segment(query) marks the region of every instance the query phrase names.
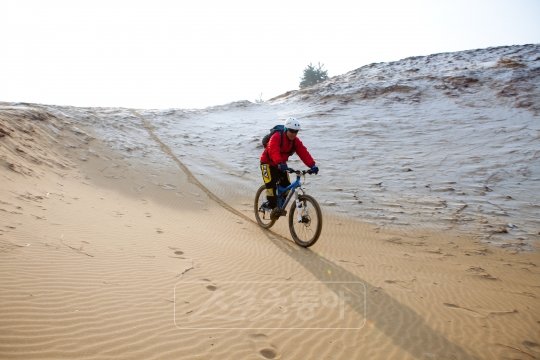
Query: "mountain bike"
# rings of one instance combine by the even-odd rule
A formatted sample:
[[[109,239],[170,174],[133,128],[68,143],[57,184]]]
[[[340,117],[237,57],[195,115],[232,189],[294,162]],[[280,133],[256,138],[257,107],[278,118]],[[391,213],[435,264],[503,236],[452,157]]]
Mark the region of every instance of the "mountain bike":
[[[284,187],[278,183],[277,188],[277,207],[274,209],[268,209],[264,205],[267,200],[266,195],[266,188],[264,184],[257,190],[255,198],[254,207],[255,216],[258,224],[265,229],[271,228],[281,216],[286,216],[287,212],[286,207],[294,196],[294,200],[289,210],[289,229],[292,237],[296,244],[303,247],[310,247],[317,241],[321,233],[322,227],[322,213],[318,202],[311,196],[306,194],[305,190],[302,185],[301,178],[308,174],[312,174],[311,170],[298,170],[288,169],[288,172],[296,174],[296,180],[288,186]]]

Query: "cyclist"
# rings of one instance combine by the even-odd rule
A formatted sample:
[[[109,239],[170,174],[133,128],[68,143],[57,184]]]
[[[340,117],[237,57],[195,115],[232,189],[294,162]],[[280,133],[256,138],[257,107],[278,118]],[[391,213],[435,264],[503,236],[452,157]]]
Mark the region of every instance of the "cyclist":
[[[269,141],[260,158],[260,166],[264,183],[266,187],[267,201],[262,205],[269,210],[274,209],[277,205],[276,188],[278,183],[282,186],[286,186],[291,185],[287,171],[288,168],[287,163],[289,156],[296,152],[305,165],[310,168],[313,173],[317,174],[319,170],[314,160],[307,149],[296,135],[301,128],[299,121],[295,117],[290,117],[285,120],[283,132],[277,131],[271,136]]]

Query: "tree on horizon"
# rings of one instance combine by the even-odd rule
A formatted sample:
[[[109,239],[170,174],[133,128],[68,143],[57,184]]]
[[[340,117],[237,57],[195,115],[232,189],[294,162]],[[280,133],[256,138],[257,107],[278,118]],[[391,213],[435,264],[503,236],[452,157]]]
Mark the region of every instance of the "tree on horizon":
[[[319,83],[328,79],[328,71],[324,69],[324,65],[319,62],[316,68],[311,62],[304,70],[299,87],[302,89]]]

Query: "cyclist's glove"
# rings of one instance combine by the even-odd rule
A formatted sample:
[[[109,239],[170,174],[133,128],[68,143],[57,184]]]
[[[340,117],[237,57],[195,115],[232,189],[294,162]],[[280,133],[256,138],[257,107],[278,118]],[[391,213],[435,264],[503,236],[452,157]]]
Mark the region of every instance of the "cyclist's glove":
[[[286,163],[281,163],[279,164],[278,165],[278,169],[283,172],[287,171],[289,169]]]
[[[314,174],[318,174],[319,170],[319,168],[315,165],[311,167],[311,172]]]

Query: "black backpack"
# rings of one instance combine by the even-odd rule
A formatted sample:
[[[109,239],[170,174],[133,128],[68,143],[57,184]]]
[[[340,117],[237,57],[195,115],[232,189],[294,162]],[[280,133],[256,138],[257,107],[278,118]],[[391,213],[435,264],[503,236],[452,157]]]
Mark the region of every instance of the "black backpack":
[[[262,142],[263,147],[266,149],[267,146],[270,139],[275,132],[280,132],[280,137],[281,141],[280,145],[282,145],[283,141],[283,137],[285,130],[285,129],[284,125],[277,125],[270,129],[270,132],[263,137]],[[294,154],[295,150],[295,144],[293,141],[293,146],[290,152],[290,155]]]

